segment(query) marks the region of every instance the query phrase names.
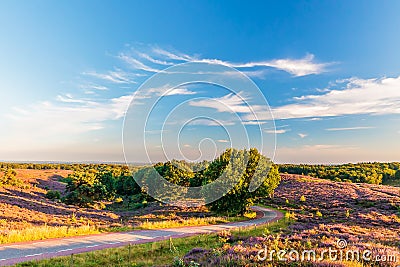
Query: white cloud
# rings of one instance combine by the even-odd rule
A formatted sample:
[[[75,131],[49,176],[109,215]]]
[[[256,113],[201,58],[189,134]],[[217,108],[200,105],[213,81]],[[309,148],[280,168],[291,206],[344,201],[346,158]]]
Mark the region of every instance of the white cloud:
[[[95,71],[85,72],[82,74],[89,76],[90,76],[109,82],[119,84],[128,84],[137,83],[131,79],[132,74],[128,74],[128,73],[118,69],[113,71],[109,71],[106,73],[99,73]]]
[[[199,100],[190,101],[188,105],[199,107],[211,108],[215,109],[220,112],[241,113],[252,113],[254,108],[258,108],[255,106],[251,106],[247,103],[247,99],[239,95],[242,93],[236,94],[230,93],[230,94],[217,98],[210,98]],[[253,117],[249,119],[249,121],[253,121]]]
[[[132,95],[126,95],[114,98],[101,102],[90,101],[79,99],[75,99],[69,96],[58,96],[55,102],[41,102],[25,108],[16,108],[14,114],[8,114],[5,116],[13,121],[11,127],[15,127],[13,132],[22,135],[28,134],[30,137],[27,139],[33,140],[35,135],[39,139],[43,140],[48,137],[55,138],[59,138],[70,135],[79,134],[96,130],[103,129],[105,126],[104,122],[106,121],[119,119],[123,117],[128,106],[132,99]]]
[[[366,126],[360,126],[358,127],[352,127],[336,128],[330,128],[324,129],[327,131],[345,131],[354,130],[371,129],[376,127]]]
[[[307,119],[310,121],[320,121],[323,119],[321,118],[315,117],[317,118],[313,118]]]
[[[304,138],[308,136],[308,134],[300,133],[298,133],[298,135],[300,138]]]
[[[254,120],[252,121],[242,121],[241,123],[244,125],[260,125],[268,123],[268,121]]]
[[[168,90],[165,95],[167,96],[176,95],[192,95],[197,93],[192,91],[191,91],[185,88],[173,88],[175,89]]]
[[[272,67],[281,70],[285,71],[295,76],[303,76],[313,74],[319,74],[326,71],[327,66],[331,65],[331,63],[318,63],[314,62],[314,55],[308,53],[304,58],[300,59],[277,59],[269,61],[263,61],[253,62],[238,64],[231,64],[232,67],[240,68],[259,67]]]
[[[119,55],[118,58],[125,62],[131,67],[135,69],[141,70],[149,72],[159,72],[160,70],[146,65],[137,59],[136,59],[123,53]]]
[[[192,61],[197,60],[197,58],[192,56],[181,53],[177,52],[179,53],[172,52],[159,48],[153,48],[152,51],[156,54],[160,55],[172,60],[185,61]]]
[[[229,143],[229,140],[222,139],[218,139],[220,140],[217,140],[217,142],[224,143]]]
[[[299,59],[284,58],[278,59],[259,61],[242,62],[238,63],[226,61],[218,59],[202,58],[198,56],[193,56],[178,52],[173,52],[157,47],[150,50],[153,55],[146,53],[136,51],[137,58],[120,53],[119,58],[128,63],[133,68],[151,72],[158,72],[159,70],[144,63],[138,58],[146,60],[150,63],[161,65],[171,65],[184,62],[196,62],[214,64],[219,64],[234,68],[242,69],[245,74],[250,76],[262,78],[266,74],[265,70],[248,70],[252,68],[271,68],[281,70],[289,73],[295,76],[303,76],[313,74],[319,74],[327,71],[327,67],[334,63],[317,63],[313,54],[308,54],[304,57]]]
[[[235,122],[231,121],[222,120],[206,119],[197,119],[190,122],[189,125],[194,125],[211,126],[219,126],[221,127],[235,125]]]
[[[349,80],[344,90],[332,90],[325,94],[319,95],[306,95],[296,99],[296,103],[286,105],[277,107],[271,109],[275,119],[311,118],[316,117],[322,117],[361,114],[373,114],[377,115],[384,114],[400,114],[400,76],[396,78],[370,79],[368,80],[358,79],[353,79]],[[269,119],[269,113],[264,113],[263,117],[261,113],[258,113],[260,119]],[[250,119],[250,114],[246,117]]]
[[[264,132],[271,134],[283,134],[287,132],[288,131],[290,130],[286,129],[280,129],[278,130],[264,130]]]
[[[96,90],[103,91],[108,90],[108,87],[101,85],[94,84],[92,83],[87,83],[89,84],[85,84],[78,86],[83,89]]]
[[[197,93],[195,92],[190,90],[185,87],[171,88],[168,84],[166,85],[161,87],[155,88],[150,88],[146,90],[142,89],[135,94],[135,98],[137,95],[138,97],[147,98],[153,96],[163,96],[184,95],[192,95]]]

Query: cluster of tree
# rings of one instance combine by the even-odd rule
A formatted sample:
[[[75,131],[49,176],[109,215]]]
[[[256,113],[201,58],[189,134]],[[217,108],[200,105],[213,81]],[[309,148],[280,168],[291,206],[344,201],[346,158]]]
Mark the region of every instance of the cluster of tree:
[[[278,166],[281,173],[309,175],[309,176],[337,181],[343,181],[360,183],[381,184],[386,181],[400,179],[400,162],[384,163],[372,162],[374,163],[365,163],[334,165],[310,165],[302,164],[298,165],[290,164],[282,164]]]
[[[210,209],[219,213],[224,213],[234,215],[245,213],[257,198],[271,195],[280,182],[280,178],[277,166],[273,165],[271,161],[254,149],[245,150],[228,149],[212,162],[188,163],[184,161],[170,161],[163,163],[159,163],[154,166],[156,171],[165,179],[170,183],[186,187],[196,187],[208,185],[215,181],[213,186],[199,188],[197,198],[202,196],[207,203],[214,200],[208,205]],[[167,184],[159,184],[154,181],[154,171],[148,167],[139,171],[136,176],[142,183],[149,187],[147,192],[157,193],[158,197],[163,194],[173,202],[175,198],[179,199],[179,195],[186,195],[182,190],[172,191],[176,188]],[[252,183],[257,184],[258,190],[252,190]],[[223,195],[223,197],[216,200],[215,196]]]
[[[278,167],[255,149],[245,150],[228,149],[212,162],[189,163],[175,160],[156,164],[152,167],[142,168],[136,172],[134,178],[128,168],[114,168],[110,165],[76,171],[66,179],[67,183],[67,194],[62,200],[67,203],[83,206],[90,206],[97,202],[119,198],[127,199],[152,200],[146,193],[146,189],[141,189],[135,181],[139,177],[146,179],[154,169],[165,179],[172,184],[188,187],[197,187],[211,183],[223,175],[225,184],[234,181],[232,188],[221,198],[209,204],[209,208],[214,211],[234,215],[245,213],[257,198],[271,195],[280,182]],[[259,182],[257,190],[251,190],[251,182],[256,183]]]
[[[66,189],[67,193],[62,199],[62,201],[68,204],[72,204],[85,207],[93,205],[102,201],[109,201],[113,200],[118,196],[130,196],[141,193],[141,190],[135,181],[128,167],[122,166],[119,168],[115,168],[111,165],[103,165],[96,168],[88,168],[77,171],[70,175],[63,181],[67,183]]]

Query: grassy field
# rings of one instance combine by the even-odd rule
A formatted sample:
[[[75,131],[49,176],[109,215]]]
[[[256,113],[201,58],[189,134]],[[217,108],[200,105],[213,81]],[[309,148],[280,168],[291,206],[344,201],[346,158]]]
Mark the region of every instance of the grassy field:
[[[60,257],[46,260],[22,263],[15,266],[35,266],[39,267],[50,266],[74,266],[78,267],[101,266],[161,266],[167,264],[174,264],[179,267],[180,259],[192,249],[198,247],[209,249],[217,248],[225,244],[227,233],[222,232],[218,234],[208,234],[191,237],[168,240],[157,242],[124,247],[118,248],[108,249],[64,257]],[[279,234],[290,224],[290,220],[286,219],[266,225],[233,231],[229,233],[230,237],[238,240],[246,238],[250,236],[259,236],[265,234]]]

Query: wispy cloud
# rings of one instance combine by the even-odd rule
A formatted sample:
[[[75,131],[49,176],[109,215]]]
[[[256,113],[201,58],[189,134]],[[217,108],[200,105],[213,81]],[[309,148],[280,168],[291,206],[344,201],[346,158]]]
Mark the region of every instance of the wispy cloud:
[[[251,106],[247,103],[247,99],[240,94],[242,93],[236,94],[230,93],[230,94],[217,98],[208,98],[199,100],[189,101],[189,105],[197,107],[211,108],[215,109],[220,112],[241,113],[252,113],[256,107]],[[253,121],[252,117],[249,121]]]
[[[137,69],[149,72],[159,72],[160,70],[149,66],[140,61],[139,60],[127,55],[122,53],[122,54],[119,55],[118,58],[125,62],[131,67],[135,69]]]
[[[220,140],[217,140],[217,142],[224,143],[229,143],[229,140],[222,139],[218,139]]]
[[[89,76],[99,79],[109,82],[119,84],[130,84],[135,83],[137,82],[133,81],[131,76],[135,76],[134,74],[128,73],[119,69],[113,71],[109,71],[105,73],[101,73],[94,71],[85,72],[82,74]]]
[[[358,127],[352,127],[336,128],[330,128],[324,129],[327,131],[347,131],[356,130],[371,129],[376,127],[368,126],[360,126]]]
[[[234,121],[224,120],[206,119],[197,119],[190,122],[190,125],[210,126],[217,126],[221,127],[235,125],[235,123]]]
[[[14,132],[23,133],[28,133],[31,135],[37,135],[38,138],[44,138],[47,136],[62,136],[72,134],[77,134],[96,130],[103,129],[106,121],[119,119],[123,117],[127,108],[134,95],[126,95],[110,99],[106,101],[98,102],[90,100],[80,99],[76,99],[69,95],[58,95],[55,101],[48,101],[37,103],[28,107],[14,109],[14,113],[5,116],[12,120],[14,126],[19,129]]]
[[[289,130],[287,129],[279,129],[275,130],[264,130],[264,132],[271,134],[283,134],[287,132]]]
[[[308,136],[308,134],[300,133],[298,133],[298,135],[300,138],[304,138]]]
[[[327,71],[327,68],[334,63],[319,63],[315,61],[315,56],[312,54],[308,54],[302,58],[297,59],[289,58],[243,62],[232,62],[219,59],[202,58],[198,55],[191,55],[155,47],[146,52],[140,52],[136,50],[129,54],[125,53],[121,53],[118,57],[135,69],[142,70],[148,72],[159,72],[160,69],[152,66],[153,64],[166,66],[186,62],[196,62],[214,64],[219,64],[230,67],[240,69],[247,75],[262,78],[266,73],[265,68],[270,69],[275,69],[284,71],[295,76],[304,76],[314,74],[319,74]],[[259,68],[264,68],[260,70]]]
[[[86,83],[88,84],[83,84],[79,86],[82,89],[96,90],[103,91],[108,90],[108,87],[101,85],[99,85],[91,83]]]
[[[343,90],[331,90],[327,93],[319,95],[305,95],[296,99],[296,103],[281,106],[272,108],[272,112],[275,119],[309,118],[360,114],[400,114],[400,76],[395,78],[369,79],[349,79]],[[264,112],[264,116],[258,112],[259,119],[268,119],[269,113]],[[249,119],[251,115],[248,115]]]

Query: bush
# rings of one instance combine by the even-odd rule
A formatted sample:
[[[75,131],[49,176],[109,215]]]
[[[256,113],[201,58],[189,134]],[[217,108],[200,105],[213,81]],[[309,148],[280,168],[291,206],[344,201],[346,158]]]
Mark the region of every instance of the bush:
[[[274,189],[280,184],[280,176],[278,172],[278,168],[267,158],[259,153],[257,149],[254,148],[249,150],[242,150],[228,149],[219,157],[211,163],[205,171],[203,176],[207,179],[206,183],[214,181],[220,177],[223,172],[224,177],[232,181],[237,179],[238,175],[241,175],[239,180],[230,191],[221,198],[207,205],[213,211],[233,215],[244,215],[249,208],[258,197],[272,196]],[[254,181],[261,183],[257,190],[251,192],[251,186]]]
[[[46,198],[53,200],[56,199],[60,199],[61,197],[61,195],[59,191],[55,190],[49,190],[46,194]]]
[[[63,200],[66,204],[78,205],[84,207],[93,206],[96,202],[104,200],[111,200],[115,195],[113,176],[108,172],[104,172],[92,169],[86,171],[78,171],[68,176],[69,179],[67,183],[67,191],[68,193]]]
[[[0,177],[0,186],[22,186],[23,184],[23,182],[15,176],[17,175],[17,174],[15,170],[9,168],[4,171],[4,175]]]

